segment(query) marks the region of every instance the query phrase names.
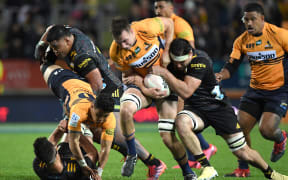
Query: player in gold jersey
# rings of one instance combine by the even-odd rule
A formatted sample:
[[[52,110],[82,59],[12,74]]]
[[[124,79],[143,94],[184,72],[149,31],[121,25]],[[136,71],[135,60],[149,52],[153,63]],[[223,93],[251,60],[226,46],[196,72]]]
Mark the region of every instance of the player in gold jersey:
[[[239,122],[244,132],[248,145],[252,145],[249,134],[257,122],[259,123],[259,129],[263,137],[266,139],[274,141],[274,147],[271,156],[271,161],[274,162],[278,161],[283,155],[285,151],[287,138],[287,133],[279,128],[279,124],[282,117],[285,116],[287,109],[287,59],[286,55],[288,51],[288,31],[284,29],[268,23],[264,19],[264,11],[262,6],[257,3],[249,3],[244,8],[244,15],[242,19],[247,30],[243,33],[234,41],[233,50],[228,61],[220,73],[216,73],[216,77],[218,81],[224,80],[230,78],[232,74],[243,60],[243,56],[247,56],[251,67],[251,76],[250,85],[244,95],[241,99],[238,116]],[[248,164],[242,161],[239,161],[239,166],[233,173],[225,175],[231,177],[246,177],[250,175]]]
[[[173,0],[155,0],[154,5],[154,11],[156,16],[163,17],[167,17],[172,19],[174,23],[174,38],[172,39],[179,38],[184,39],[188,41],[191,46],[195,49],[195,42],[192,28],[187,21],[182,18],[183,17],[177,16],[174,12]],[[208,144],[208,143],[204,138],[201,133],[196,134],[200,142],[201,146],[201,147],[207,158],[209,160],[211,156],[215,154],[217,152],[217,148],[216,146],[212,144]],[[201,168],[201,164],[195,160],[194,156],[187,150],[188,157],[189,161],[189,166],[193,168]],[[178,102],[178,111],[182,110],[183,109],[184,101],[179,97],[178,96],[179,101]],[[173,167],[174,168],[178,168],[182,167],[178,165]],[[208,57],[207,53],[204,55]]]
[[[69,118],[68,123],[68,137],[70,149],[85,175],[89,176],[90,175],[95,176],[95,172],[88,166],[83,156],[79,145],[79,141],[81,133],[81,124],[84,124],[91,129],[101,127],[102,131],[101,140],[101,150],[99,156],[99,160],[98,169],[102,171],[107,162],[111,148],[114,135],[114,131],[116,124],[115,118],[112,112],[114,109],[114,102],[110,94],[101,93],[96,97],[89,83],[82,81],[80,76],[69,70],[64,69],[57,65],[48,65],[44,63],[41,66],[41,70],[43,74],[43,78],[56,96],[64,102],[65,102],[64,107]]]
[[[184,146],[180,143],[172,144],[176,137],[172,125],[177,112],[177,101],[172,101],[168,99],[161,99],[166,95],[155,88],[147,88],[142,84],[136,86],[134,81],[125,81],[136,74],[137,74],[144,78],[148,72],[150,67],[162,65],[162,66],[166,67],[169,62],[169,57],[168,50],[170,43],[173,39],[174,29],[173,21],[169,18],[159,17],[153,18],[149,18],[129,24],[127,19],[121,17],[117,17],[112,20],[112,33],[114,40],[110,47],[110,57],[118,70],[119,69],[123,74],[123,82],[129,84],[121,97],[120,112],[120,121],[123,134],[126,138],[126,142],[128,147],[128,155],[122,169],[122,176],[132,176],[137,159],[137,153],[135,150],[135,129],[133,120],[133,116],[137,111],[150,105],[153,99],[158,99],[155,101],[158,110],[159,116],[158,128],[160,132],[161,137],[165,144],[173,154],[176,159],[181,159],[184,154],[178,155],[179,149],[185,152]],[[193,173],[187,162],[187,171],[184,175]],[[157,179],[164,171],[157,170]],[[165,36],[165,46],[162,44],[161,37]]]

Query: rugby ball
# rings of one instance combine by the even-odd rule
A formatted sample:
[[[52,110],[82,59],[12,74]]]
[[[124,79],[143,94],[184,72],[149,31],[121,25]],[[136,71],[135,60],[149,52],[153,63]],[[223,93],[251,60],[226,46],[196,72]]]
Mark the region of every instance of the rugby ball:
[[[166,81],[160,76],[153,74],[147,74],[144,79],[144,83],[145,87],[150,88],[158,88],[162,91],[165,91],[166,92],[166,96],[165,97],[169,96],[170,94],[170,90],[168,85]]]

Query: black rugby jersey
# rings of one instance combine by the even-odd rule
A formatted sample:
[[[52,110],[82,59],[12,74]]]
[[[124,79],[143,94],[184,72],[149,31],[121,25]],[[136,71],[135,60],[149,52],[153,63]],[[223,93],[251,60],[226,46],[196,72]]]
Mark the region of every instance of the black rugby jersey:
[[[184,80],[184,76],[191,76],[198,79],[202,81],[200,85],[193,94],[193,95],[185,100],[185,105],[191,106],[198,109],[205,110],[215,110],[219,107],[228,103],[227,99],[224,93],[221,89],[215,78],[212,61],[206,53],[200,50],[196,50],[196,55],[191,61],[186,68],[185,72],[180,72],[174,68],[172,63],[169,64],[168,69],[173,75],[179,79]]]
[[[65,60],[68,66],[76,72],[81,76],[84,77],[91,71],[96,68],[99,68],[100,71],[104,82],[112,93],[117,87],[121,87],[121,82],[113,73],[110,69],[108,63],[108,62],[104,56],[100,51],[97,46],[95,46],[91,39],[89,37],[79,30],[75,28],[68,27],[66,28],[70,28],[70,32],[74,35],[74,43],[71,50]]]
[[[63,164],[63,171],[60,173],[51,173],[47,168],[47,167],[46,163],[42,161],[37,158],[34,159],[33,164],[33,168],[35,172],[41,179],[42,180],[55,180],[59,179],[64,180],[79,180],[79,179],[83,180],[87,180],[90,178],[83,176],[81,168],[73,156],[72,153],[69,148],[69,144],[67,143],[60,143],[58,146],[58,152],[60,156],[61,160]],[[87,161],[87,157],[85,157],[87,163],[89,167],[94,168],[95,168],[91,161]]]

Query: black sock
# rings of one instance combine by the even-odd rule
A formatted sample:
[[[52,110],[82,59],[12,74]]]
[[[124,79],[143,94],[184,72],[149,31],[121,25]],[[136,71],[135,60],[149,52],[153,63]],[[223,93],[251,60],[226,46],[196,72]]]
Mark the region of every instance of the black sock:
[[[143,159],[143,163],[147,165],[152,165],[150,166],[154,165],[159,166],[160,164],[160,163],[159,159],[155,158],[152,154],[149,154],[148,158],[144,160]]]
[[[262,171],[264,174],[264,175],[267,179],[271,179],[271,175],[273,171],[273,170],[269,165],[268,168],[266,170],[262,170]]]
[[[194,156],[197,162],[198,161],[201,165],[203,167],[211,166],[209,162],[204,153],[203,153],[199,155],[194,155]]]

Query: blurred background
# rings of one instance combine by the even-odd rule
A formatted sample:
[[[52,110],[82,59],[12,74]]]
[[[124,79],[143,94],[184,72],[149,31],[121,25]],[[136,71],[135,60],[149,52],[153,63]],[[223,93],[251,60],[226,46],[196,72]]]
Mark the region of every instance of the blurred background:
[[[0,123],[11,122],[56,122],[60,120],[62,111],[60,104],[47,87],[39,70],[39,63],[33,59],[34,48],[47,26],[54,24],[66,24],[78,28],[91,37],[94,42],[100,49],[104,55],[108,58],[108,54],[109,48],[112,38],[109,27],[112,18],[117,15],[127,16],[131,22],[132,21],[154,16],[153,6],[154,0],[0,0]],[[194,30],[196,48],[204,50],[210,55],[214,62],[214,68],[217,73],[228,58],[231,51],[234,39],[244,31],[244,27],[241,21],[242,14],[241,9],[249,0],[174,0],[175,13],[188,21]],[[227,94],[231,99],[233,105],[237,106],[239,102],[239,98],[242,94],[249,83],[250,69],[248,62],[243,62],[239,69],[230,80],[226,80],[222,84]],[[264,4],[266,21],[282,27],[288,27],[288,0],[261,0],[260,2]]]

